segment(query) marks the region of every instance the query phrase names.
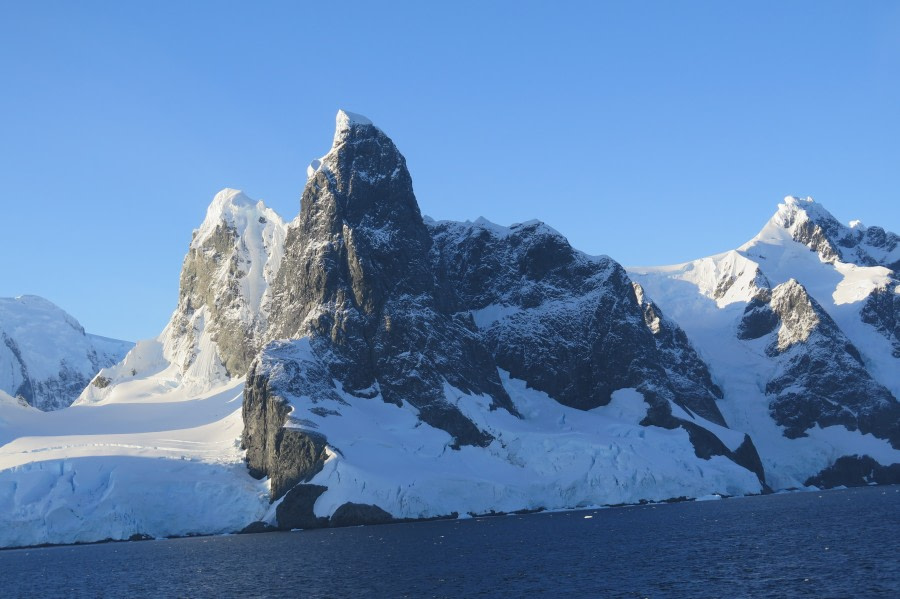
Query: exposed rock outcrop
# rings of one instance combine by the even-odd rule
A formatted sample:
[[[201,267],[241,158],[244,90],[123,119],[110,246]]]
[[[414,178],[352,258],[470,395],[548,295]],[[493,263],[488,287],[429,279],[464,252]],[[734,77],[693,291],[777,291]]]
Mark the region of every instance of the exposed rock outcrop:
[[[162,337],[166,359],[179,366],[186,378],[203,381],[223,379],[244,375],[266,339],[268,328],[269,286],[279,268],[284,237],[284,225],[280,217],[261,202],[255,202],[238,190],[226,189],[217,194],[209,208],[203,224],[195,232],[182,267],[178,305]]]
[[[330,519],[330,526],[337,527],[363,525],[384,524],[392,522],[394,519],[389,513],[376,505],[362,504],[347,502],[338,507]]]
[[[328,489],[324,486],[311,484],[298,484],[289,490],[275,510],[279,529],[285,530],[321,528],[328,525],[329,518],[325,517],[317,517],[314,512],[315,501]]]
[[[893,280],[889,285],[875,289],[864,302],[860,314],[862,321],[872,326],[891,342],[893,357],[900,358],[900,295],[897,291],[900,286],[900,282]]]
[[[242,412],[245,425],[242,437],[242,445],[247,451],[246,458],[251,475],[260,478],[267,475],[270,479],[270,494],[273,500],[281,497],[298,483],[307,482],[321,470],[327,456],[325,438],[315,433],[291,426],[291,406],[270,387],[268,375],[257,374],[255,365],[247,375]]]
[[[471,313],[498,366],[565,405],[585,410],[608,404],[612,391],[633,386],[656,404],[653,413],[668,414],[670,401],[715,423],[725,423],[715,403],[721,393],[683,332],[660,312],[631,281],[623,268],[609,257],[589,257],[573,249],[561,235],[540,222],[514,225],[508,229],[482,222],[468,223],[439,222],[431,225],[436,243],[432,252],[445,304],[456,313]],[[663,417],[660,424],[673,422]]]
[[[876,226],[867,227],[856,221],[849,227],[841,223],[825,209],[810,198],[787,197],[775,220],[778,224],[790,232],[794,240],[817,252],[823,261],[830,262],[840,261],[861,266],[884,266],[896,272],[900,269],[900,236]]]
[[[301,200],[301,213],[288,227],[282,265],[273,286],[270,339],[309,337],[317,358],[343,390],[363,398],[379,396],[383,401],[399,405],[407,401],[417,408],[423,422],[452,434],[456,445],[486,445],[491,439],[445,399],[444,382],[463,390],[492,397],[493,406],[512,411],[512,406],[487,351],[469,322],[442,310],[428,257],[432,240],[419,212],[405,160],[388,137],[364,118],[340,112],[333,147],[312,169]]]
[[[737,329],[737,338],[743,340],[752,340],[760,338],[774,331],[779,323],[779,318],[769,304],[771,300],[771,294],[768,290],[763,294],[756,296],[747,303]]]
[[[898,332],[897,265],[900,261],[899,237],[878,227],[866,227],[855,221],[846,227],[810,198],[787,197],[759,234],[738,249],[678,265],[632,269],[631,273],[686,331],[724,392],[719,405],[730,426],[742,428],[754,438],[770,482],[783,488],[801,486],[823,467],[812,455],[829,455],[832,460],[855,455],[867,447],[886,465],[900,459],[897,449],[900,438],[900,372]],[[890,350],[871,333],[873,329],[890,341]],[[780,433],[787,439],[801,439],[796,445],[772,438]],[[846,470],[838,468],[830,477]]]
[[[887,485],[900,484],[900,464],[896,463],[884,466],[868,455],[842,456],[826,469],[806,481],[806,486],[814,486],[822,488],[831,488],[841,486],[865,486],[875,484],[883,484]]]
[[[776,422],[785,427],[785,435],[791,437],[803,436],[808,429],[816,425],[822,427],[840,425],[889,440],[894,447],[900,447],[900,404],[885,387],[876,382],[865,368],[859,352],[841,331],[835,322],[798,282],[792,280],[774,288],[769,306],[781,324],[767,349],[768,355],[778,358],[779,366],[775,376],[766,384],[766,393],[773,397],[769,408]]]

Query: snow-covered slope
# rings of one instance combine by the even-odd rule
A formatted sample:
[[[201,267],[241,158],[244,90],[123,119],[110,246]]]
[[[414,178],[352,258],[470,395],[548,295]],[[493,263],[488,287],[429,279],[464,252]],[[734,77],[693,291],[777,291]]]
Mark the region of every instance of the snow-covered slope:
[[[896,236],[877,227],[841,226],[822,206],[810,200],[788,197],[758,235],[737,250],[675,266],[629,268],[629,272],[687,333],[725,394],[719,405],[729,426],[751,435],[763,460],[768,483],[774,488],[799,487],[843,458],[868,455],[884,467],[900,462],[900,360],[895,349],[900,302],[894,301],[900,289],[895,269],[900,252]]]
[[[42,410],[56,410],[70,405],[98,371],[119,361],[134,344],[86,333],[78,321],[51,302],[38,296],[27,295],[14,298],[0,298],[0,389],[10,395],[21,397],[30,404]]]
[[[272,393],[291,407],[286,426],[293,435],[272,440],[284,444],[304,439],[302,468],[292,473],[303,482],[291,487],[268,516],[284,527],[313,527],[344,519],[343,513],[354,509],[357,522],[390,518],[418,518],[546,508],[557,509],[707,495],[713,493],[737,495],[761,492],[763,486],[755,474],[722,455],[699,458],[687,429],[670,429],[644,424],[650,407],[640,392],[627,388],[615,390],[608,404],[588,410],[567,407],[500,370],[500,377],[516,412],[491,408],[491,397],[467,393],[445,383],[444,395],[493,440],[485,447],[469,445],[453,450],[454,438],[444,430],[424,424],[414,405],[386,402],[379,392],[366,399],[338,388],[317,396],[300,395],[310,381],[327,382],[327,366],[307,339],[272,343],[264,351],[257,369],[266,377],[251,376],[245,405],[252,411]],[[744,442],[744,435],[705,421],[734,451]],[[678,407],[674,408],[682,418],[693,419]],[[283,478],[272,485],[285,487]]]
[[[106,539],[126,539],[134,535],[164,536],[233,532],[262,517],[268,506],[267,486],[249,477],[238,442],[243,425],[239,416],[243,382],[238,379],[196,395],[181,387],[170,387],[168,380],[145,375],[120,385],[117,400],[98,405],[78,405],[47,414],[0,399],[0,547],[96,541]]]

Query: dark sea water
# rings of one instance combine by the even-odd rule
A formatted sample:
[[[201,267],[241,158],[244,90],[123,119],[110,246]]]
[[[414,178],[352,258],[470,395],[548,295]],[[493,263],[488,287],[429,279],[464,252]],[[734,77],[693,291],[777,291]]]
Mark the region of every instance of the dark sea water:
[[[900,486],[888,486],[598,510],[283,533],[213,537],[0,551],[0,597],[435,597],[900,597]]]

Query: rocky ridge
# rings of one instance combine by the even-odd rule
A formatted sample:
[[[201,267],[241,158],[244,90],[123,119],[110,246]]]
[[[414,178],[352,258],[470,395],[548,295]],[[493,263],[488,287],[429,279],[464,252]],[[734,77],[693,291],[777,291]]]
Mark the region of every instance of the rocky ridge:
[[[800,284],[793,279],[774,288],[769,306],[779,326],[766,350],[768,355],[778,359],[779,367],[775,375],[766,385],[766,394],[772,398],[770,409],[776,424],[785,427],[785,435],[789,437],[803,436],[813,426],[825,427],[840,424],[851,430],[858,430],[889,440],[895,448],[900,448],[900,404],[886,388],[873,380],[866,369],[859,351],[847,338],[834,321]]]
[[[265,340],[268,329],[269,295],[270,284],[279,269],[286,228],[280,216],[260,202],[255,202],[238,190],[226,189],[216,195],[200,228],[195,231],[182,268],[178,305],[161,337],[165,357],[179,366],[186,378],[204,381],[243,376]]]
[[[405,160],[392,141],[366,118],[340,111],[331,150],[310,165],[298,217],[286,225],[270,209],[233,189],[218,193],[190,244],[182,272],[178,306],[160,338],[141,342],[117,365],[102,369],[77,402],[92,407],[51,422],[46,464],[28,464],[27,452],[42,451],[40,414],[4,403],[0,432],[12,440],[0,456],[11,467],[64,472],[37,504],[18,492],[4,498],[5,528],[22,531],[21,517],[37,523],[71,505],[103,507],[14,539],[88,538],[79,526],[105,527],[110,536],[199,533],[192,515],[201,504],[207,531],[258,530],[320,527],[723,495],[741,495],[809,485],[864,484],[892,481],[897,477],[897,328],[896,235],[858,224],[845,228],[813,201],[788,198],[757,238],[735,250],[682,265],[626,270],[609,257],[578,253],[559,233],[537,221],[502,227],[481,219],[462,223],[434,221],[420,215]],[[180,497],[185,506],[135,508],[147,484]],[[27,496],[39,496],[46,479],[35,476]],[[76,478],[98,480],[96,488],[69,484]],[[127,421],[133,436],[121,432],[122,414],[138,414]],[[0,483],[18,474],[0,469]],[[84,443],[85,423],[97,434]]]
[[[322,421],[339,419],[349,403],[372,401],[413,408],[419,422],[450,434],[450,451],[466,446],[488,448],[498,436],[460,408],[459,395],[485,397],[489,408],[522,417],[497,374],[501,372],[577,411],[608,406],[616,389],[637,388],[649,408],[640,425],[685,430],[694,455],[703,460],[719,455],[765,478],[752,441],[744,435],[730,448],[713,431],[725,424],[715,402],[722,395],[684,333],[634,286],[621,266],[608,257],[591,258],[573,250],[562,236],[541,223],[528,223],[507,229],[486,223],[438,223],[421,218],[405,161],[390,139],[367,119],[340,112],[332,150],[311,165],[299,216],[287,227],[283,261],[271,289],[270,339],[301,339],[270,344],[252,367],[245,392],[243,441],[252,473],[271,477],[273,501],[287,495],[278,508],[289,512],[290,488],[312,481],[339,447],[321,431]]]

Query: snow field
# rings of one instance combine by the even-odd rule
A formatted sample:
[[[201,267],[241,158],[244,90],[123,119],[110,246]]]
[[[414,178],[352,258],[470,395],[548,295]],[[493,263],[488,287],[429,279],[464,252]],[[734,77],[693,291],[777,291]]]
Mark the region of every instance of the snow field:
[[[105,397],[97,398],[90,387],[75,406],[48,414],[20,406],[8,396],[0,402],[0,546],[10,546],[122,539],[138,533],[156,537],[234,532],[263,517],[269,505],[267,482],[254,480],[247,471],[238,442],[243,428],[241,412],[243,380],[232,380],[201,392],[179,383],[176,367],[161,368],[146,355],[160,354],[159,343],[147,342],[139,345],[121,364],[105,371],[114,378],[119,371],[126,380],[100,391],[108,391]],[[143,377],[131,377],[131,364],[157,366]]]
[[[879,266],[866,267],[839,261],[827,262],[809,248],[793,239],[793,227],[809,219],[809,210],[819,218],[830,217],[822,207],[808,199],[787,198],[760,233],[737,250],[674,266],[628,268],[629,275],[643,286],[648,296],[686,332],[726,396],[718,404],[730,428],[751,434],[765,468],[768,484],[774,489],[802,487],[804,482],[843,455],[868,454],[883,464],[900,463],[900,453],[886,441],[838,426],[810,429],[806,438],[788,439],[769,416],[769,399],[764,392],[766,384],[776,373],[777,365],[765,352],[769,337],[744,342],[735,336],[745,306],[753,297],[757,287],[748,283],[751,273],[758,270],[772,288],[794,278],[825,309],[862,355],[867,371],[896,397],[900,397],[900,360],[892,357],[889,340],[859,319],[862,303],[874,289],[890,284],[889,270]],[[714,292],[728,276],[736,279],[724,296],[717,298]]]
[[[328,516],[345,502],[375,504],[398,518],[420,518],[452,514],[472,514],[529,509],[556,509],[691,497],[710,494],[739,495],[758,493],[762,488],[755,475],[720,455],[708,461],[696,457],[686,431],[638,426],[648,409],[641,394],[632,389],[618,390],[609,405],[586,412],[566,407],[501,371],[503,383],[524,418],[518,419],[502,409],[490,411],[490,398],[467,395],[446,384],[445,393],[465,415],[496,438],[486,449],[464,446],[459,451],[450,449],[451,436],[420,422],[413,407],[388,405],[378,397],[366,400],[340,393],[346,403],[319,401],[315,407],[326,407],[340,414],[321,416],[309,411],[311,404],[294,397],[292,417],[304,424],[296,425],[325,435],[332,450],[324,468],[310,483],[329,487],[314,506],[317,516]]]

